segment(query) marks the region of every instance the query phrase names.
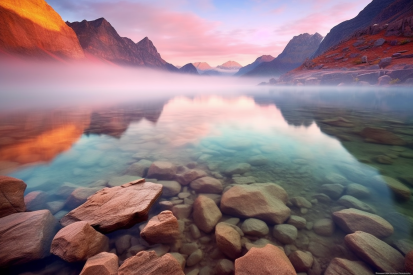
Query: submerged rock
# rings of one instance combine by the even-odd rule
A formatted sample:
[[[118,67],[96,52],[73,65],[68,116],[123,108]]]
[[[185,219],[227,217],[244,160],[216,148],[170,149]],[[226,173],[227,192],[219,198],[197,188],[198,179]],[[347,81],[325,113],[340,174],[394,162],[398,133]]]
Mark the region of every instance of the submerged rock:
[[[352,183],[347,186],[345,194],[348,195],[358,198],[365,198],[369,196],[370,194],[370,192],[368,188],[362,185],[354,183]]]
[[[265,156],[261,155],[257,155],[249,158],[247,162],[251,165],[255,166],[259,166],[264,165],[268,163],[268,159]]]
[[[45,192],[41,191],[33,191],[29,193],[24,197],[24,202],[28,211],[33,211],[45,209],[46,207],[47,194]]]
[[[40,211],[16,213],[9,215],[0,219],[0,267],[5,267],[13,265],[20,265],[35,260],[42,259],[50,255],[50,245],[57,228],[58,223],[49,210],[38,210]]]
[[[296,239],[298,234],[297,228],[295,226],[288,224],[281,224],[279,225],[275,225],[272,232],[273,236],[279,241],[284,244],[289,244],[293,243]]]
[[[312,267],[314,260],[312,255],[310,252],[306,252],[297,250],[297,251],[292,252],[288,257],[290,261],[294,267],[297,272],[307,272]]]
[[[369,205],[361,201],[354,197],[347,195],[345,195],[341,197],[337,202],[342,205],[349,208],[355,208],[360,210],[369,212],[373,213],[375,212],[373,208]]]
[[[71,224],[65,227],[58,232],[53,239],[50,250],[54,255],[58,256],[64,260],[70,262],[84,261],[95,255],[109,250],[109,238],[93,229],[86,221],[80,221]]]
[[[348,120],[342,117],[338,117],[336,118],[326,119],[321,121],[321,122],[332,126],[343,127],[354,127],[354,124]]]
[[[104,188],[88,198],[86,202],[70,212],[61,219],[61,224],[65,226],[78,221],[86,221],[97,230],[104,233],[108,233],[123,228],[128,228],[139,222],[146,221],[148,217],[148,213],[151,207],[159,197],[161,195],[162,185],[149,182],[144,182],[144,180],[138,180],[120,186],[109,188]]]
[[[356,255],[379,271],[384,272],[396,273],[404,271],[404,258],[401,253],[386,243],[372,235],[361,231],[356,232],[345,236],[345,241],[347,245]]]
[[[299,196],[300,197],[295,197],[291,198],[291,202],[296,206],[300,208],[311,208],[312,206],[311,202],[309,202],[306,198]]]
[[[178,221],[171,211],[164,211],[150,219],[149,221],[140,233],[140,236],[146,241],[151,244],[158,243],[173,243],[177,241],[180,237],[180,233],[179,228]]]
[[[316,234],[323,236],[330,236],[334,233],[335,227],[334,222],[330,219],[324,218],[326,219],[320,219],[314,222],[313,229]]]
[[[234,263],[231,261],[227,259],[222,259],[218,261],[215,267],[214,272],[215,275],[230,275],[234,274],[235,268]]]
[[[150,166],[151,166],[152,162],[152,161],[142,159],[137,162],[133,163],[128,169],[126,172],[127,175],[129,175],[141,177],[145,177]]]
[[[261,248],[257,248],[253,247],[242,257],[235,260],[235,274],[238,275],[270,275],[274,274],[285,275],[296,275],[296,272],[290,261],[282,250],[275,246],[268,243],[265,247]]]
[[[206,233],[210,233],[215,227],[215,226],[221,218],[222,214],[220,210],[214,201],[206,196],[201,195],[194,201],[193,208],[193,216],[194,222],[198,228]]]
[[[80,274],[81,275],[116,275],[118,272],[118,257],[117,255],[113,253],[102,252],[88,259],[85,264]]]
[[[158,179],[171,180],[175,178],[175,175],[177,171],[177,167],[173,164],[169,162],[159,161],[154,161],[149,168],[147,175],[148,178],[154,178]]]
[[[405,268],[406,272],[411,272],[409,273],[413,274],[413,250],[411,251],[406,255],[405,262]]]
[[[352,261],[345,259],[338,258],[334,258],[330,263],[325,272],[324,275],[337,275],[341,274],[352,275],[369,275],[374,274],[373,270],[367,265],[364,263],[360,261]]]
[[[222,195],[220,207],[223,213],[234,216],[244,218],[256,218],[267,222],[271,224],[280,224],[287,220],[290,215],[291,210],[285,205],[288,200],[288,195],[282,187],[276,184],[270,183],[263,184],[239,185],[231,188]]]
[[[226,223],[221,222],[216,225],[215,232],[216,242],[219,249],[228,257],[232,259],[238,258],[241,254],[241,237],[239,233],[233,227]]]
[[[297,229],[301,229],[306,228],[306,226],[307,222],[305,218],[293,215],[291,215],[287,222],[287,223],[296,227]]]
[[[360,134],[366,141],[376,143],[390,145],[406,145],[406,141],[402,139],[398,136],[391,132],[387,130],[379,128],[367,127],[360,132]]]
[[[172,255],[168,253],[162,256],[163,257],[158,257],[154,251],[141,251],[136,255],[125,260],[119,268],[118,275],[131,275],[135,274],[156,275],[164,274],[173,275],[184,275],[180,264]]]
[[[350,208],[351,209],[346,209],[333,213],[333,218],[335,222],[341,229],[347,233],[353,233],[357,231],[362,231],[373,235],[379,238],[387,237],[393,234],[394,230],[393,226],[388,222],[384,219],[377,215],[356,209]]]
[[[231,175],[236,174],[244,174],[244,173],[249,171],[251,167],[251,165],[247,163],[237,163],[239,164],[235,164],[231,165],[224,170],[224,173],[227,174]]]
[[[386,176],[381,176],[379,175],[374,178],[376,186],[383,189],[383,187],[387,187],[391,190],[392,190],[395,195],[399,198],[403,200],[410,200],[411,195],[411,191],[410,188],[409,188],[399,181],[393,178]]]
[[[199,193],[206,193],[221,194],[223,190],[223,186],[220,180],[210,177],[201,177],[191,182],[190,185],[191,188]]]
[[[190,184],[193,181],[199,178],[207,176],[207,174],[205,171],[197,169],[193,169],[189,170],[185,170],[185,171],[181,173],[176,175],[176,179],[180,184],[185,186],[186,185]]]
[[[269,228],[266,223],[260,220],[252,218],[249,218],[244,221],[241,227],[242,230],[245,234],[253,236],[262,237],[268,234],[269,232]]]
[[[156,183],[162,184],[163,188],[162,189],[162,196],[165,197],[171,197],[175,196],[180,193],[181,189],[181,185],[176,181],[159,181]]]
[[[70,195],[66,202],[66,204],[67,208],[71,209],[75,208],[84,203],[85,203],[88,197],[94,194],[102,188],[97,187],[93,188],[79,187],[74,190]]]
[[[26,206],[24,200],[24,192],[27,186],[23,181],[16,178],[5,176],[0,176],[0,218],[16,213],[26,211]]]

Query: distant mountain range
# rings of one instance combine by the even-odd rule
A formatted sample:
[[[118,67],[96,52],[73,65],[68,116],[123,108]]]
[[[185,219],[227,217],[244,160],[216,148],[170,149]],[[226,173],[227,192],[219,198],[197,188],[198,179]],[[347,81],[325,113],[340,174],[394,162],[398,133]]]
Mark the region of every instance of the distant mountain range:
[[[193,62],[195,63],[191,63],[195,66],[196,69],[203,71],[207,70],[211,70],[212,68],[208,63],[204,62]]]
[[[191,63],[189,63],[183,66],[179,69],[179,72],[187,74],[199,75],[198,71],[195,66]]]
[[[262,62],[249,67],[253,69],[241,75],[246,76],[278,76],[300,66],[300,65],[316,51],[323,37],[317,33],[312,35],[305,33],[293,37],[289,42],[281,54],[276,58],[269,62]],[[250,68],[246,68],[245,71]],[[254,64],[255,62],[251,64],[250,65]]]
[[[234,61],[228,61],[226,62],[221,65],[217,66],[217,68],[227,70],[233,70],[243,68],[241,67],[243,66],[238,63]]]

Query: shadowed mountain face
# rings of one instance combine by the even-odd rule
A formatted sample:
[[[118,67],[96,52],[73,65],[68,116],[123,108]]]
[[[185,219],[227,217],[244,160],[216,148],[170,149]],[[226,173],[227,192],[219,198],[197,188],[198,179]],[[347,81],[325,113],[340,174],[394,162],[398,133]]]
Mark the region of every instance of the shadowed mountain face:
[[[382,23],[384,22],[389,23],[410,15],[413,11],[412,5],[413,1],[409,0],[373,0],[370,4],[365,7],[357,16],[352,19],[343,22],[332,28],[326,36],[313,56],[316,57],[320,55],[326,51],[351,35],[356,31],[377,23]]]
[[[0,53],[18,54],[27,57],[32,57],[44,59],[79,59],[84,58],[84,53],[75,34],[72,29],[68,27],[57,13],[43,0],[22,0],[20,1],[0,1]]]
[[[93,21],[88,21],[84,20],[80,22],[67,23],[75,32],[79,39],[81,45],[85,52],[92,55],[121,65],[144,66],[148,67],[164,69],[172,71],[177,71],[177,68],[163,60],[152,42],[146,37],[137,43],[134,43],[131,39],[124,37],[120,37],[119,35],[109,22],[102,18],[100,18]]]
[[[239,69],[239,71],[234,75],[236,76],[240,76],[245,74],[251,71],[257,67],[259,65],[264,62],[269,62],[275,59],[273,56],[269,55],[265,55],[258,57],[254,62],[243,67]]]
[[[179,72],[187,74],[192,74],[199,75],[199,74],[196,68],[192,63],[189,63],[185,65],[179,69]]]
[[[316,33],[313,35],[306,33],[294,37],[287,45],[283,51],[278,57],[273,60],[269,62],[264,62],[260,64],[254,69],[243,75],[248,76],[275,76],[280,75],[301,65],[307,58],[311,56],[318,47],[323,37],[320,34]]]

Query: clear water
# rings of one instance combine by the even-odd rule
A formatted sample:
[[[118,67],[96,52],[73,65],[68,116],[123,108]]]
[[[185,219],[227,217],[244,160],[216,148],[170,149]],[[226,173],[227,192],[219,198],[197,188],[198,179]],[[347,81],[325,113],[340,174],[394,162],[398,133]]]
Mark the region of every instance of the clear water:
[[[122,184],[138,177],[127,175],[129,166],[143,158],[150,161],[165,160],[180,166],[195,162],[198,168],[222,180],[225,187],[235,184],[244,178],[258,183],[272,182],[281,185],[290,197],[301,196],[314,201],[312,196],[319,193],[321,184],[330,183],[329,179],[339,175],[369,188],[370,196],[361,200],[373,208],[375,212],[393,224],[396,233],[384,240],[390,244],[401,239],[412,240],[413,216],[413,201],[400,201],[390,190],[376,189],[368,183],[369,179],[380,174],[396,178],[411,188],[405,178],[413,177],[413,158],[401,157],[402,153],[413,154],[413,145],[395,146],[366,142],[358,133],[365,127],[380,127],[395,133],[409,143],[413,143],[413,96],[410,91],[376,90],[361,91],[347,90],[270,90],[266,89],[235,96],[208,95],[191,97],[177,96],[155,101],[142,101],[98,108],[85,106],[75,108],[26,110],[0,114],[0,172],[23,180],[28,184],[26,192],[45,191],[47,202],[66,202],[69,195],[61,191],[63,185],[100,188]],[[301,229],[295,244],[298,249],[311,251],[324,270],[333,257],[356,258],[344,245],[345,233],[338,228],[331,237],[318,236],[313,230]],[[12,268],[6,272],[13,274],[78,274],[84,263],[68,264],[53,255],[43,260]],[[197,242],[205,256],[197,266],[185,269],[186,274],[195,268],[214,267],[219,258],[213,252],[216,248],[213,234],[201,234],[212,238],[211,242],[203,243],[191,238],[187,228],[191,221],[185,221],[184,242]],[[332,212],[344,207],[334,201],[330,203],[315,202],[307,212],[291,205],[292,214],[304,217],[309,222],[330,217]],[[231,177],[221,173],[228,165],[247,162],[253,156],[264,156],[268,161],[266,165],[252,166],[249,172]],[[132,228],[117,231],[108,235],[111,240],[111,250],[116,253],[116,241],[125,234],[133,236],[132,244],[139,243],[139,224]],[[342,117],[352,122],[352,127],[337,127],[322,122],[323,120]],[[74,208],[66,205],[55,213],[57,220]],[[389,156],[393,164],[383,164],[376,161],[379,155]],[[169,247],[159,245],[145,248],[168,251]],[[271,232],[264,238],[275,244],[280,245],[272,236]],[[121,261],[128,257],[127,250],[118,255]],[[158,214],[160,210],[156,205],[151,211],[151,216]],[[191,199],[196,199],[196,194],[192,191]],[[223,221],[232,217],[223,215]],[[252,242],[258,239],[246,236]],[[165,197],[161,200],[177,200]]]

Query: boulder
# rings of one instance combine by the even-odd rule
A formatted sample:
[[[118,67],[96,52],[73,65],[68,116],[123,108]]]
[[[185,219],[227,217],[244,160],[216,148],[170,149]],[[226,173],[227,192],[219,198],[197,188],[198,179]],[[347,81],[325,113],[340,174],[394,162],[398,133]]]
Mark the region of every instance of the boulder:
[[[390,81],[392,80],[390,76],[386,75],[382,75],[384,76],[380,76],[378,79],[378,85],[382,86],[385,85],[390,85]]]
[[[360,134],[365,140],[366,141],[374,143],[389,145],[400,145],[402,146],[406,144],[406,141],[405,141],[398,136],[391,132],[387,130],[379,128],[367,127],[360,132]]]
[[[288,257],[291,263],[294,267],[297,273],[298,272],[307,272],[312,267],[314,260],[312,255],[310,252],[306,252],[298,250],[293,252],[288,256]]]
[[[260,220],[253,218],[249,218],[244,221],[241,227],[242,230],[244,234],[258,237],[262,237],[268,234],[269,232],[269,228],[266,223]]]
[[[118,270],[118,275],[131,275],[135,274],[156,275],[164,274],[173,275],[184,275],[180,264],[172,255],[168,253],[162,256],[163,257],[158,257],[154,251],[142,251],[137,254],[125,260]]]
[[[279,241],[284,244],[289,244],[293,243],[296,239],[298,234],[297,228],[295,226],[288,224],[281,224],[279,225],[275,225],[272,232],[274,237]]]
[[[168,211],[163,211],[159,214],[150,219],[146,226],[141,230],[140,235],[144,240],[151,244],[160,243],[174,243],[180,238],[180,234],[178,222],[177,218],[174,216],[172,212],[167,210]]]
[[[153,178],[167,180],[171,180],[175,178],[175,175],[177,171],[177,167],[173,164],[169,162],[161,161],[156,161],[151,164],[151,165],[148,170],[147,177],[149,178]]]
[[[198,228],[206,233],[210,233],[215,227],[215,226],[221,218],[222,214],[220,210],[216,204],[213,200],[205,196],[200,195],[194,202],[193,207],[193,216],[194,222]]]
[[[189,267],[193,266],[197,264],[201,261],[203,257],[203,253],[202,250],[198,249],[196,251],[192,252],[189,256],[186,261],[186,265]]]
[[[84,203],[85,203],[88,197],[94,194],[98,191],[102,189],[103,188],[97,187],[93,188],[79,187],[74,190],[70,195],[66,202],[66,207],[70,209],[71,209],[75,208]]]
[[[337,202],[342,205],[349,208],[355,208],[360,210],[369,212],[373,213],[375,212],[373,208],[369,205],[363,202],[352,196],[346,195],[345,195],[341,197]]]
[[[27,186],[23,181],[16,178],[5,176],[0,176],[0,218],[4,217],[8,215],[20,212],[26,211],[26,206],[24,200],[24,192]]]
[[[349,234],[345,236],[345,242],[348,247],[361,259],[372,266],[377,270],[382,272],[386,272],[395,273],[404,271],[404,258],[401,253],[386,243],[377,238],[371,234],[360,231],[356,231],[355,233]]]
[[[403,200],[410,200],[411,195],[411,191],[410,188],[409,188],[399,181],[393,178],[386,176],[377,175],[374,179],[375,184],[377,187],[382,189],[387,187],[388,188],[399,198]]]
[[[144,181],[144,179],[131,182],[123,185],[110,188],[104,188],[88,198],[86,202],[80,206],[66,214],[61,220],[61,224],[65,226],[78,221],[86,221],[93,227],[100,232],[107,233],[123,228],[128,228],[140,222],[147,220],[149,210],[161,194],[162,189],[162,185]]]
[[[54,201],[46,203],[47,209],[49,209],[52,214],[55,214],[61,210],[62,210],[65,204],[65,202],[61,201]]]
[[[85,221],[80,221],[71,224],[65,227],[58,232],[53,239],[50,249],[51,253],[59,257],[68,262],[73,262],[84,261],[95,255],[109,250],[109,238],[98,232]]]
[[[387,58],[382,58],[379,63],[379,67],[382,68],[384,68],[390,65],[392,61],[392,57],[385,57]]]
[[[80,274],[81,275],[116,275],[118,272],[118,257],[117,255],[113,253],[102,252],[88,259],[85,264]]]
[[[244,256],[239,258],[235,260],[235,274],[238,275],[275,275],[273,274],[282,275],[296,275],[295,270],[290,261],[282,250],[275,246],[268,243],[265,247],[261,248],[251,248]]]
[[[325,272],[324,275],[337,275],[341,274],[350,275],[369,275],[374,274],[373,270],[367,265],[363,262],[359,261],[353,261],[345,259],[337,258],[335,258],[330,261],[330,263]]]
[[[174,205],[171,210],[176,218],[179,220],[183,219],[187,219],[190,217],[192,210],[193,206],[184,204],[185,205],[180,204],[178,205]]]
[[[190,183],[190,187],[194,190],[199,193],[206,193],[221,194],[223,190],[223,186],[220,180],[210,177],[202,177],[195,180]]]
[[[313,229],[316,234],[323,236],[330,236],[334,233],[335,227],[333,220],[326,218],[322,219],[320,219],[314,222]]]
[[[193,181],[199,178],[208,176],[207,175],[207,173],[205,171],[197,169],[192,169],[188,170],[185,170],[185,171],[181,173],[176,175],[176,179],[180,184],[185,186],[189,184]]]
[[[28,211],[33,211],[45,209],[46,207],[47,194],[45,192],[41,191],[33,191],[24,196],[24,204],[25,204]]]
[[[289,224],[294,226],[298,229],[302,229],[307,227],[306,226],[307,223],[305,218],[293,215],[291,215],[287,222]]]
[[[412,250],[406,255],[405,262],[405,268],[406,272],[411,272],[409,273],[413,274],[413,250]]]
[[[241,237],[239,233],[233,227],[226,223],[221,222],[216,225],[215,232],[216,242],[219,249],[228,257],[232,259],[238,258],[241,254]]]
[[[380,216],[356,209],[352,208],[339,211],[333,213],[333,220],[344,232],[349,233],[353,233],[357,231],[362,231],[373,235],[379,238],[384,238],[389,236],[393,234],[394,230],[393,226],[388,222]]]
[[[367,82],[368,84],[372,84],[372,85],[377,83],[378,79],[379,75],[380,76],[379,72],[368,72],[370,73],[365,73],[357,75],[357,77],[359,80],[359,85],[362,82]]]
[[[287,220],[290,215],[291,210],[285,205],[288,200],[288,195],[282,187],[273,183],[266,183],[264,184],[238,185],[231,188],[222,195],[220,206],[222,212],[229,215],[244,218],[256,218],[272,224],[280,224]]]
[[[58,223],[49,210],[39,210],[39,211],[15,213],[7,216],[0,219],[0,267],[5,267],[13,265],[20,265],[35,260],[42,259],[50,255],[50,245],[57,228]]]
[[[378,47],[383,45],[386,41],[384,38],[381,38],[377,39],[374,43],[374,47]]]
[[[244,174],[244,173],[249,171],[251,167],[251,165],[247,163],[239,163],[231,165],[224,170],[224,173],[229,175],[238,174]]]
[[[152,163],[152,161],[142,159],[137,162],[133,163],[128,169],[126,172],[127,175],[129,175],[141,177],[145,177],[148,171],[148,170]]]
[[[340,184],[323,184],[322,186],[321,184],[320,192],[324,193],[330,197],[330,198],[335,200],[339,198],[342,194],[344,190],[344,186]]]
[[[165,197],[172,197],[177,195],[181,190],[181,185],[176,181],[159,181],[156,183],[162,184],[163,188],[162,189],[162,196]]]

